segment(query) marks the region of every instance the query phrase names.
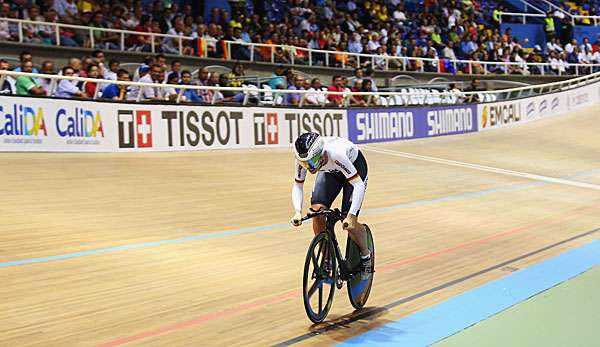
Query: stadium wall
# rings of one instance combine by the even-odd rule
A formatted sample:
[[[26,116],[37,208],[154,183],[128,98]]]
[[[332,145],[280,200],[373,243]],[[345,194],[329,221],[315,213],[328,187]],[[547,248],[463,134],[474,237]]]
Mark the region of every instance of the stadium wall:
[[[600,36],[600,26],[592,26],[576,25],[574,28],[574,33],[573,37],[578,40],[578,43],[581,44],[586,37],[589,39],[590,43],[594,43]]]
[[[346,137],[357,143],[366,143],[405,140],[462,134],[518,124],[567,113],[578,108],[600,103],[600,82],[590,85],[555,93],[494,103],[470,104],[439,106],[373,108],[291,108],[226,106],[193,106],[169,104],[139,104],[43,98],[0,96],[0,151],[75,152],[136,152],[279,147],[289,147],[296,137],[307,131],[315,131],[323,135]]]
[[[546,38],[544,30],[543,25],[539,24],[526,24],[506,23],[502,23],[501,26],[501,32],[504,33],[507,28],[510,28],[514,37],[518,38],[520,42],[527,37],[528,42],[523,44],[523,47],[528,48],[534,48],[535,45],[539,45],[540,47],[545,48],[546,42]]]

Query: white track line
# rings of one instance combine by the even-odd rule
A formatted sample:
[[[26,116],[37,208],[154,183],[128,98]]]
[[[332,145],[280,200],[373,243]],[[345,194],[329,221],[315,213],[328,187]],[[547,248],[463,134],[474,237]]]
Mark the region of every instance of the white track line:
[[[427,156],[404,152],[361,145],[361,147],[368,151],[400,157],[437,163],[447,165],[473,169],[483,171],[519,177],[534,180],[566,185],[595,190],[600,190],[600,185],[593,184],[575,181],[552,177],[539,175],[492,167],[445,159]]]

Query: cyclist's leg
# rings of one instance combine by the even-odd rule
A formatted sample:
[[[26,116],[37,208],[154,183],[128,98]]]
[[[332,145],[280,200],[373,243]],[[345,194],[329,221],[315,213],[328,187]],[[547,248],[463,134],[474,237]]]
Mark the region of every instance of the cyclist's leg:
[[[359,247],[362,256],[366,256],[369,252],[367,241],[367,235],[366,230],[363,224],[357,221],[355,228],[351,229],[347,229],[351,238]],[[367,162],[360,151],[359,154],[353,164],[357,170],[360,177],[363,181],[366,189],[368,178],[368,171]],[[352,200],[353,187],[350,183],[346,181],[343,188],[342,212],[349,212]],[[360,210],[356,213],[358,218]]]
[[[343,182],[335,173],[319,172],[315,181],[311,198],[311,210],[318,210],[322,208],[330,208],[333,202],[343,187]],[[313,230],[315,235],[325,230],[325,216],[320,216],[313,219]]]
[[[347,230],[351,239],[357,244],[360,250],[361,255],[366,256],[369,252],[367,241],[367,235],[366,230],[363,224],[357,221],[357,222],[354,228],[348,228]],[[353,186],[349,185],[349,187],[344,187],[344,198],[343,203],[346,203],[347,199],[346,198],[347,191],[350,191],[348,200],[352,199],[351,198]],[[344,212],[348,212],[350,203],[348,203],[348,207]],[[360,209],[357,213],[357,218],[360,211]]]

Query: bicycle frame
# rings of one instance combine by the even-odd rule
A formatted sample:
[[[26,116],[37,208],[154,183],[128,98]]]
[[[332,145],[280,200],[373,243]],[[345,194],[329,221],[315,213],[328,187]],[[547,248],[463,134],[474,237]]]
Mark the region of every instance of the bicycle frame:
[[[340,271],[339,275],[341,280],[346,281],[352,278],[354,275],[360,271],[356,269],[350,269],[346,260],[341,252],[335,231],[335,224],[339,221],[343,221],[345,215],[338,208],[331,210],[332,209],[321,210],[307,215],[303,220],[307,220],[324,214],[326,221],[326,226],[325,230],[334,246],[334,251],[339,267]]]

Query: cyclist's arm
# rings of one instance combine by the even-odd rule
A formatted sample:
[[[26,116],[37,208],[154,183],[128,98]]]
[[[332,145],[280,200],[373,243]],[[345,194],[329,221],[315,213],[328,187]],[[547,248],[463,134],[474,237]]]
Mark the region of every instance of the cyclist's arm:
[[[292,191],[292,199],[294,210],[298,213],[300,213],[302,209],[303,199],[303,188],[305,177],[306,179],[307,170],[302,167],[297,161],[295,164],[295,173],[294,178],[295,180]]]
[[[353,186],[352,201],[349,211],[350,214],[356,216],[361,207],[365,192],[366,188],[364,183],[360,176],[357,173],[353,178],[348,180]]]
[[[338,158],[334,158],[334,162],[338,168],[338,170],[344,174],[349,183],[353,185],[352,202],[349,211],[350,214],[356,216],[361,207],[365,192],[366,187],[363,181],[358,172],[348,157],[344,155]]]

